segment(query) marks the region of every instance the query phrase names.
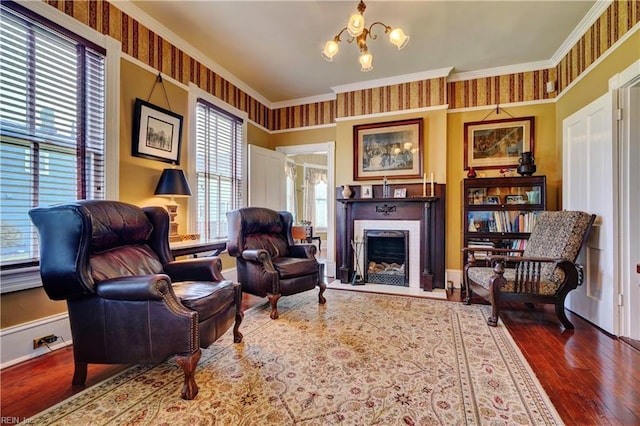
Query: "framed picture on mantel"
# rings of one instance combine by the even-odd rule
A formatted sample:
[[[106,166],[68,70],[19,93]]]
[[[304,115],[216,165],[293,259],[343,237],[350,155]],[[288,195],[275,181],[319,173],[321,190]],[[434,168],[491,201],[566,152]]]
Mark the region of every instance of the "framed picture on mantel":
[[[360,125],[354,126],[353,142],[354,158],[354,180],[380,180],[386,177],[390,179],[409,179],[422,177],[423,145],[423,118],[390,122]]]

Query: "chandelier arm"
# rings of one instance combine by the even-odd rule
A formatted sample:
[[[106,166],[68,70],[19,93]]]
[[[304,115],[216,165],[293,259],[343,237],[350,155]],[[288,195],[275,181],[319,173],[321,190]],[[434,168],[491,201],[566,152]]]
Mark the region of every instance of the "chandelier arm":
[[[369,26],[368,30],[368,34],[370,38],[374,40],[377,39],[377,35],[372,34],[372,28],[376,25],[380,25],[384,27],[385,29],[385,34],[389,33],[392,29],[393,28],[379,21],[376,21]]]
[[[347,32],[347,27],[345,27],[334,37],[334,41],[336,42],[340,42],[341,41],[340,37],[346,30]],[[350,40],[349,42],[351,42]]]

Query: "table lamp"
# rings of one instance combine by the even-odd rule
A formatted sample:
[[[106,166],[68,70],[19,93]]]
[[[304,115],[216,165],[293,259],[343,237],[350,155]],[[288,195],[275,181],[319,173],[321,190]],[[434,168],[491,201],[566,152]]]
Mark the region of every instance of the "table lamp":
[[[170,217],[170,226],[169,241],[180,241],[180,237],[178,233],[178,224],[175,220],[177,213],[178,204],[175,201],[175,197],[186,197],[191,195],[190,188],[183,171],[175,168],[163,170],[154,193],[155,195],[164,196],[170,196],[170,203],[166,205],[166,207]]]

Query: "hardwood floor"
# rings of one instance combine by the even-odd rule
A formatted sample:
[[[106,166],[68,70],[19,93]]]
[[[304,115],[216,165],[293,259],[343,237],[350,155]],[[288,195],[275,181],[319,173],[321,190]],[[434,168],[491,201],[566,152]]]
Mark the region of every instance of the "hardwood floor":
[[[569,313],[569,318],[576,327],[573,331],[562,331],[551,307],[539,307],[532,311],[516,305],[507,305],[501,311],[503,320],[566,424],[575,425],[640,425],[640,351],[620,339],[612,338],[579,317]],[[90,365],[86,386],[72,387],[73,361],[71,348],[65,348],[0,371],[2,424],[11,424],[33,415],[127,368],[123,366]],[[244,294],[243,306],[245,310],[258,304],[267,303],[266,299]],[[449,300],[460,301],[461,297],[458,289],[448,295]]]

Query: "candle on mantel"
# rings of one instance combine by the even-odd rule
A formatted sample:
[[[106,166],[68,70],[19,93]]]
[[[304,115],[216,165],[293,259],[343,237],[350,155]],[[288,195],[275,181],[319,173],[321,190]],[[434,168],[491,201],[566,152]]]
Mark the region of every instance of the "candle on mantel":
[[[426,173],[423,173],[423,187],[422,196],[425,197],[426,197],[426,183],[427,179],[426,177]]]
[[[435,196],[434,187],[434,175],[432,171],[430,174],[430,193],[432,197]]]

